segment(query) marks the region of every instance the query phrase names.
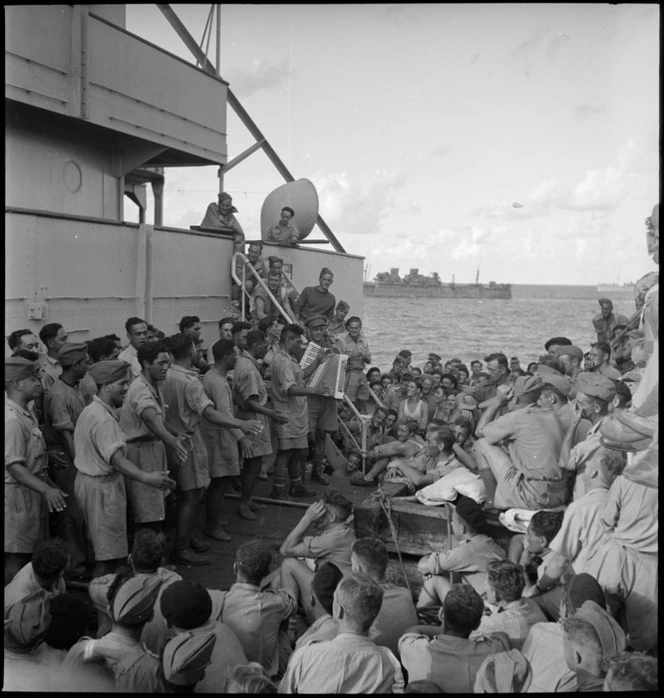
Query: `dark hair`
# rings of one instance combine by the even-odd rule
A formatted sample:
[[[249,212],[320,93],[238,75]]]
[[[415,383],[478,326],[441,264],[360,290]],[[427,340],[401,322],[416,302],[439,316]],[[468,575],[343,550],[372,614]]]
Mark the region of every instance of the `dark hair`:
[[[215,362],[224,358],[230,354],[235,352],[235,345],[233,341],[228,339],[221,339],[212,344],[212,355]]]
[[[281,263],[283,267],[284,262],[283,258],[276,256],[273,255],[268,257],[269,267],[272,268],[275,263]]]
[[[463,417],[459,416],[454,420],[453,424],[460,427],[468,430],[472,434],[473,429],[473,425],[471,421]]]
[[[465,364],[461,363],[456,366],[456,370],[459,371],[463,371],[468,377],[470,374],[470,372],[468,368]]]
[[[375,577],[383,579],[385,575],[389,558],[387,549],[384,543],[377,538],[365,537],[354,541],[351,547],[351,552],[361,559]]]
[[[339,515],[342,520],[347,519],[353,512],[354,504],[336,489],[330,489],[322,493],[321,498],[322,502],[335,510]]]
[[[275,321],[275,316],[268,316],[261,318],[258,323],[258,330],[259,330],[265,333],[272,325]]]
[[[63,326],[59,323],[50,323],[43,326],[39,331],[39,337],[42,342],[45,346],[48,346],[48,342],[57,336],[57,334]]]
[[[611,355],[611,348],[609,344],[604,342],[597,342],[593,344],[592,343],[591,348],[597,349],[610,357]]]
[[[181,320],[179,324],[180,333],[184,333],[187,328],[193,327],[196,323],[200,323],[200,318],[197,316],[184,316]]]
[[[28,334],[34,335],[33,330],[27,329],[14,330],[8,337],[7,341],[9,348],[13,351],[19,346],[21,337]]]
[[[30,361],[35,361],[39,360],[39,353],[35,352],[25,349],[22,349],[13,351],[13,356],[22,358],[26,359]]]
[[[221,319],[220,319],[218,323],[218,328],[221,329],[221,327],[225,324],[230,324],[234,326],[236,322],[236,319],[232,317],[225,317]]]
[[[352,316],[346,320],[345,325],[345,326],[348,331],[349,325],[353,322],[359,322],[360,326],[360,330],[362,327],[362,319],[356,316]]]
[[[626,407],[630,403],[632,399],[632,395],[630,390],[626,383],[621,380],[615,381],[616,396],[619,400],[619,407]]]
[[[379,375],[382,379],[382,374],[381,369],[376,366],[372,366],[374,367],[370,367],[367,371],[366,374],[367,378],[372,372],[378,372]]]
[[[262,331],[254,329],[247,333],[246,340],[246,345],[248,349],[249,349],[260,343],[266,343],[266,336]]]
[[[236,321],[232,331],[233,335],[237,334],[244,330],[251,330],[253,326],[249,323],[244,321]]]
[[[440,426],[434,431],[435,439],[438,444],[443,446],[444,451],[450,453],[456,441],[456,437],[450,426]]]
[[[529,522],[532,530],[535,535],[544,537],[548,545],[553,539],[560,529],[563,522],[564,512],[560,511],[549,511],[543,510],[535,513]]]
[[[492,361],[496,361],[500,367],[502,367],[509,371],[509,363],[507,358],[504,353],[493,353],[484,357],[484,360],[487,364]]]
[[[544,365],[555,370],[556,371],[561,374],[564,374],[564,369],[563,365],[560,360],[556,357],[548,354],[543,354],[538,359],[538,365]]]
[[[106,595],[106,601],[107,599],[109,609],[112,609],[114,601],[121,586],[127,581],[135,575],[131,567],[124,562],[117,570],[108,588]]]
[[[102,359],[102,357],[108,357],[116,350],[116,342],[108,337],[99,337],[91,340],[87,343],[88,353],[92,361],[96,363]]]
[[[445,597],[443,605],[443,616],[444,624],[447,628],[451,628],[467,636],[479,627],[484,611],[484,602],[478,592],[471,586],[467,584],[453,584]]]
[[[443,373],[441,376],[441,384],[443,379],[447,378],[448,379],[452,382],[454,390],[458,388],[458,380],[456,376],[454,374],[450,373]]]
[[[599,463],[610,486],[617,477],[621,475],[627,463],[627,458],[625,453],[601,447],[599,450]]]
[[[470,365],[472,366],[477,364],[481,367],[482,366],[482,362],[479,360],[473,360]]]
[[[527,369],[527,373],[533,374],[533,372],[537,370],[538,364],[537,362],[532,362],[528,364]]]
[[[252,240],[254,241],[249,241],[248,248],[248,249],[254,246],[259,248],[259,253],[262,252],[263,247],[263,243],[262,240]]]
[[[511,602],[519,600],[525,587],[525,581],[524,570],[522,566],[507,559],[502,560],[492,560],[487,566],[488,580],[491,585],[498,593],[503,601],[507,602]]]
[[[55,538],[41,542],[35,548],[31,560],[33,570],[37,576],[44,578],[52,578],[58,576],[65,568],[69,560],[70,552],[69,548],[63,540]]]
[[[158,341],[156,342],[146,342],[139,347],[137,351],[137,359],[143,369],[144,362],[152,365],[160,353],[166,353],[172,351],[167,343]],[[188,337],[191,342],[191,337],[188,335],[175,335],[180,336]]]
[[[125,323],[125,328],[127,333],[131,335],[131,329],[134,325],[143,324],[147,327],[148,323],[144,320],[140,318],[136,317],[130,317]]]
[[[387,411],[387,416],[393,416],[398,418],[398,412],[392,408],[389,408]]]
[[[90,614],[86,602],[75,594],[67,592],[50,598],[49,609],[51,619],[47,629],[41,638],[46,644],[55,649],[68,650],[84,635],[90,620]]]
[[[122,341],[120,337],[118,335],[114,334],[108,334],[103,336],[105,337],[103,338],[109,339],[115,342],[120,342]]]
[[[285,342],[289,336],[292,337],[296,336],[300,337],[305,333],[301,326],[292,323],[284,326],[281,333],[280,338],[281,343]]]
[[[289,212],[291,215],[292,218],[295,214],[294,210],[290,207],[288,206],[284,206],[281,210],[282,212],[285,211]]]
[[[182,359],[190,353],[193,342],[191,336],[183,333],[179,333],[168,337],[164,341],[164,343],[168,349],[173,355],[176,360]]]
[[[170,625],[187,630],[199,627],[207,622],[210,618],[213,608],[212,600],[208,591],[202,584],[188,580],[178,580],[164,587],[160,599],[160,606],[163,617]]]
[[[164,535],[153,530],[145,528],[141,528],[135,533],[131,555],[132,564],[136,570],[155,572],[162,562],[165,554],[166,542]]]
[[[257,585],[268,574],[272,559],[272,554],[268,547],[260,541],[250,541],[238,546],[236,553],[236,564],[239,571],[252,583]]]

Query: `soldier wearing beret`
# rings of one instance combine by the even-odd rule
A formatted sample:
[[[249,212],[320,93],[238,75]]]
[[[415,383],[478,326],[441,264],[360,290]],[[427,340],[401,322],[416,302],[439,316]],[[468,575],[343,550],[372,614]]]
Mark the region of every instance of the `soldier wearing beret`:
[[[63,371],[47,390],[44,401],[44,432],[48,453],[50,473],[51,477],[68,496],[66,510],[56,515],[56,527],[57,535],[68,543],[72,556],[68,574],[76,578],[85,572],[86,544],[83,519],[74,496],[74,483],[76,476],[75,459],[74,430],[79,417],[85,406],[80,391],[79,383],[87,373],[90,362],[86,343],[67,343],[57,351],[57,360]]]
[[[35,415],[28,407],[29,403],[40,397],[42,393],[38,363],[19,357],[5,359],[5,512],[4,519],[5,585],[9,583],[19,569],[28,562],[36,544],[47,535],[47,512],[62,511],[66,507],[65,494],[48,478],[46,450],[44,439]]]
[[[572,417],[567,429],[563,442],[560,454],[560,466],[568,470],[575,471],[574,485],[572,499],[577,500],[586,493],[586,486],[584,480],[581,476],[590,460],[596,456],[601,445],[599,429],[603,421],[608,417],[610,404],[616,393],[615,382],[598,373],[582,372],[577,375],[576,382],[576,397],[571,403]],[[589,420],[592,425],[587,433],[586,439],[573,447],[574,436],[577,428],[583,418]]]
[[[97,577],[114,571],[120,561],[127,557],[128,551],[126,512],[127,504],[125,477],[163,490],[172,489],[175,485],[166,472],[144,472],[126,457],[126,439],[120,427],[116,409],[121,406],[130,384],[130,370],[125,362],[117,360],[99,362],[91,366],[89,371],[98,388],[98,393],[80,415],[74,431],[75,457],[74,464],[77,470],[75,485],[75,496],[83,515],[94,550],[96,566],[93,576]]]

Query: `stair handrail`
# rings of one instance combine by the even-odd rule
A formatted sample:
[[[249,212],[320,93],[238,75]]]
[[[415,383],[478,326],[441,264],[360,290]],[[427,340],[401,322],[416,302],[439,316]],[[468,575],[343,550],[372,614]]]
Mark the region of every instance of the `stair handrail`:
[[[241,297],[241,316],[243,321],[247,320],[245,310],[247,293],[245,290],[246,272],[248,268],[255,278],[265,291],[284,319],[286,324],[290,324],[294,321],[286,312],[269,289],[267,285],[263,279],[246,256],[242,252],[237,252],[233,254],[231,262],[231,276],[242,290]],[[243,262],[242,271],[242,279],[238,278],[236,271],[236,264],[239,259]]]

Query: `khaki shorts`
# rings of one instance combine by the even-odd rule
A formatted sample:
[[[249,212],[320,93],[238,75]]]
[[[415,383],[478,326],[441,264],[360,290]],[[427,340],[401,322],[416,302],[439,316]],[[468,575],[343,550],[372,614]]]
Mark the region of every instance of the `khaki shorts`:
[[[338,427],[337,418],[337,404],[335,399],[316,395],[311,396],[307,396],[308,414],[308,427],[309,433],[315,431],[336,432]]]
[[[210,483],[210,477],[208,463],[208,452],[200,430],[196,430],[190,437],[192,444],[187,460],[182,463],[178,460],[173,451],[169,448],[169,460],[170,470],[176,480],[178,489],[183,492],[204,488],[207,488]]]
[[[4,553],[25,554],[31,554],[37,544],[47,537],[48,508],[46,502],[40,493],[34,491],[20,484],[5,484],[4,545]]]
[[[165,520],[164,491],[127,478],[126,483],[131,520],[135,523],[144,523]],[[154,440],[129,442],[127,446],[127,458],[140,469],[145,472],[167,472],[167,458],[165,445],[161,440],[155,439]]]

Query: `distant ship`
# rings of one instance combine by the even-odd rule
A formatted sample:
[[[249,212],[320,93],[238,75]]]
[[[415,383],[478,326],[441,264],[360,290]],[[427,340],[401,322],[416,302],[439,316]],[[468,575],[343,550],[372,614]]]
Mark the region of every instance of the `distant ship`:
[[[373,281],[364,281],[363,288],[365,296],[385,297],[448,298],[511,299],[511,284],[490,282],[486,284],[479,284],[479,270],[474,284],[458,284],[454,282],[454,276],[451,283],[443,283],[440,279],[438,272],[434,272],[428,276],[420,275],[418,268],[412,268],[409,274],[401,278],[398,268],[393,268],[388,272],[379,272]]]
[[[635,288],[635,284],[633,283],[625,283],[621,284],[613,283],[601,283],[597,285],[597,293],[633,293]]]

